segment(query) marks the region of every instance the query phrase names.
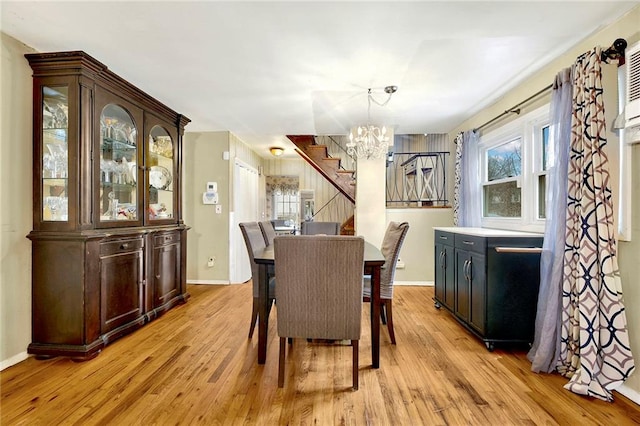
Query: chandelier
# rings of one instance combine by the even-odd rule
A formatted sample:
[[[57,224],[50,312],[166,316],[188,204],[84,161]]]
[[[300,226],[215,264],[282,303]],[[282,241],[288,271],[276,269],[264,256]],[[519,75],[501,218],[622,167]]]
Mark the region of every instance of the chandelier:
[[[346,145],[348,154],[357,158],[376,159],[382,158],[387,156],[389,144],[389,138],[386,134],[387,131],[385,126],[379,127],[369,124],[365,126],[358,126],[356,136],[351,132],[349,136],[349,141]],[[387,99],[382,103],[375,100],[372,95],[372,89],[368,88],[368,120],[370,123],[370,110],[372,101],[381,106],[385,106],[389,101],[393,93],[397,92],[397,86],[388,86],[383,89],[388,95]]]

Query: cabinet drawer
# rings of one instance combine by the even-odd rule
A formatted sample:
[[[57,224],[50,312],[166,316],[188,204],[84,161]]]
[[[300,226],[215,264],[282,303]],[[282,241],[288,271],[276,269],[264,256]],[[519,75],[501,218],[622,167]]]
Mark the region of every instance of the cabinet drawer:
[[[454,234],[450,232],[436,230],[434,238],[435,238],[435,244],[443,244],[453,246],[454,244]]]
[[[178,243],[180,240],[180,234],[176,232],[169,233],[164,233],[154,236],[154,246],[156,247]]]
[[[144,245],[142,238],[130,238],[126,239],[123,239],[107,241],[100,244],[100,256],[107,256],[121,253],[125,253],[134,251],[142,249]]]
[[[486,238],[481,236],[470,235],[460,234],[455,234],[455,247],[460,249],[482,253],[486,252],[485,251],[486,243]]]

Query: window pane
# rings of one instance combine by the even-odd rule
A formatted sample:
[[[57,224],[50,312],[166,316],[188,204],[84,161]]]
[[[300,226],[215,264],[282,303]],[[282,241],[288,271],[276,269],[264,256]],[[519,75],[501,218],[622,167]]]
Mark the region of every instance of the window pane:
[[[286,226],[292,226],[296,224],[298,220],[298,214],[299,200],[298,193],[280,193],[278,190],[273,196],[273,201],[275,216],[276,219],[285,220]]]
[[[490,181],[512,177],[521,176],[521,139],[517,139],[491,149],[487,151],[487,179]]]
[[[551,156],[549,152],[549,126],[542,127],[542,145],[541,143],[542,149],[542,170],[547,171],[550,166],[550,160]]]
[[[545,214],[546,210],[546,175],[540,175],[538,178],[538,219],[544,219],[546,218]]]
[[[521,190],[517,186],[516,180],[502,183],[484,186],[484,217],[521,217]]]

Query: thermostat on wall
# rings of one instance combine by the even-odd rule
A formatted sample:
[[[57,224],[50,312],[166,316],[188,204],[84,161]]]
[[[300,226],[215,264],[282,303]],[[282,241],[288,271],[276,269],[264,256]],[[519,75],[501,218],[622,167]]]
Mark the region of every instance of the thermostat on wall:
[[[208,192],[208,191],[203,193],[203,197],[202,198],[203,204],[218,204],[218,196],[217,192]]]

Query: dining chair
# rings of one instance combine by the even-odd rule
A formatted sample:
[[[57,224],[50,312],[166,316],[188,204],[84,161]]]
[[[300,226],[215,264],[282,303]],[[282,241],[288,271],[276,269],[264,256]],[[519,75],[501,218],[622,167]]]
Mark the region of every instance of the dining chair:
[[[267,246],[273,245],[273,241],[276,236],[276,233],[272,221],[259,221],[259,226]]]
[[[393,325],[393,313],[392,308],[393,288],[396,266],[400,250],[409,228],[408,222],[390,222],[384,235],[381,250],[382,253],[385,258],[385,263],[382,267],[380,273],[380,310],[383,324],[386,324],[392,344],[396,344],[395,335]],[[365,274],[363,286],[363,300],[366,302],[371,302],[371,277]]]
[[[259,299],[259,276],[258,267],[253,253],[266,247],[266,243],[261,230],[257,222],[244,222],[239,224],[245,243],[248,253],[251,266],[252,275],[253,297],[251,321],[248,338],[251,339],[258,319]],[[269,279],[269,308],[266,315],[269,315],[275,296],[275,278],[271,276]]]
[[[339,222],[305,222],[307,221],[301,223],[301,235],[317,235],[321,234],[326,235],[339,235]]]
[[[352,388],[358,390],[358,349],[361,330],[362,294],[362,280],[364,264],[364,241],[363,237],[347,236],[302,236],[277,236],[274,241],[275,265],[278,284],[276,288],[277,308],[277,326],[280,343],[278,382],[279,388],[284,386],[286,339],[304,338],[309,339],[350,340],[352,347]]]

